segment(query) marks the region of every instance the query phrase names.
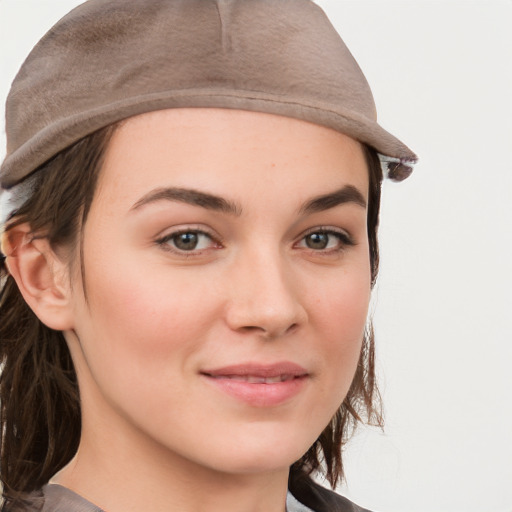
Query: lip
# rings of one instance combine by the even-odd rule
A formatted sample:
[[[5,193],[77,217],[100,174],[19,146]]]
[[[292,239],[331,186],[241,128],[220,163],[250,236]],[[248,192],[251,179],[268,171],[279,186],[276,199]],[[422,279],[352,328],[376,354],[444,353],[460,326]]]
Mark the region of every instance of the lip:
[[[304,387],[310,376],[307,370],[295,363],[285,361],[272,364],[246,363],[227,366],[219,368],[202,370],[200,374],[204,379],[219,390],[238,400],[255,407],[274,407],[285,403],[298,394]]]

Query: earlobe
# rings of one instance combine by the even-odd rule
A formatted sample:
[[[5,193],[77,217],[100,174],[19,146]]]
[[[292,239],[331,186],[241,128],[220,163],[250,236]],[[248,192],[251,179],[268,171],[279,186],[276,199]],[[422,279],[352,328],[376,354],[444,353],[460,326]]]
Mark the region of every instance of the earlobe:
[[[47,238],[39,237],[32,233],[28,224],[21,224],[10,229],[2,235],[2,251],[7,257],[6,262],[9,272],[15,280],[22,295],[29,306],[40,320],[49,327],[56,330],[69,330],[73,327],[70,289],[67,265],[55,252],[51,247]]]

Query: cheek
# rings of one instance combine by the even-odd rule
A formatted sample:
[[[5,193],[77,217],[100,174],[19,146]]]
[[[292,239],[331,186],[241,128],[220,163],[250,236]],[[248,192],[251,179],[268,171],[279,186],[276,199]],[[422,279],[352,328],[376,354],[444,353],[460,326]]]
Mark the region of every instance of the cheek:
[[[150,345],[154,354],[164,350],[179,348],[181,338],[187,334],[200,332],[202,323],[206,322],[210,312],[215,306],[214,302],[208,299],[208,292],[202,287],[190,282],[183,284],[176,279],[166,281],[165,275],[133,274],[129,277],[110,275],[110,280],[98,279],[102,284],[96,286],[90,297],[90,305],[95,323],[103,333],[102,337],[131,349],[146,352]]]
[[[334,337],[338,334],[340,340],[351,340],[354,336],[359,339],[359,335],[363,332],[366,321],[371,292],[370,273],[369,264],[363,262],[358,265],[354,265],[348,270],[341,270],[330,278],[323,279],[321,287],[309,286],[310,308],[318,325],[323,325],[330,338]]]
[[[78,320],[77,331],[82,342],[82,348],[90,371],[98,382],[108,379],[107,385],[120,388],[127,385],[130,379],[148,384],[154,380],[178,374],[190,360],[189,355],[194,353],[208,329],[208,324],[218,315],[214,292],[201,284],[201,280],[177,273],[168,272],[154,265],[139,265],[124,255],[119,254],[108,261],[90,258],[86,265],[87,303],[81,309]]]
[[[369,267],[361,266],[359,271],[345,274],[338,279],[332,279],[326,288],[312,296],[311,315],[310,321],[312,326],[318,332],[317,341],[323,353],[326,373],[329,377],[326,381],[326,397],[334,397],[334,402],[341,403],[350,385],[358,363],[366,324],[371,290],[369,272]]]
[[[77,330],[81,343],[81,392],[93,417],[111,418],[112,409],[158,439],[168,436],[168,425],[178,422],[173,411],[189,412],[192,416],[199,413],[190,403],[193,386],[194,365],[218,312],[212,292],[197,284],[174,274],[172,278],[150,266],[127,273],[118,260],[117,265],[97,267],[89,264],[86,280],[89,284],[88,304]],[[174,433],[177,438],[184,433],[179,430]]]

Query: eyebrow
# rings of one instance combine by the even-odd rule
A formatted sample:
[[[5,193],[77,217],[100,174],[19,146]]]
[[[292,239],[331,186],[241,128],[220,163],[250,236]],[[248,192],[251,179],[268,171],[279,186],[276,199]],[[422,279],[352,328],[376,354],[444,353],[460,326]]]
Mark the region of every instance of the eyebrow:
[[[180,202],[197,206],[207,209],[237,216],[240,216],[242,212],[241,206],[222,197],[188,188],[167,187],[153,190],[146,194],[132,206],[131,211],[139,209],[148,204],[164,200]],[[360,191],[355,187],[351,185],[347,185],[333,192],[314,197],[301,206],[299,210],[299,214],[309,214],[327,210],[342,204],[350,203],[354,203],[366,209],[367,203]]]
[[[184,188],[168,187],[170,188],[159,188],[149,192],[145,195],[132,206],[131,211],[136,210],[151,203],[163,200],[174,201],[180,202],[224,213],[240,216],[242,212],[242,208],[238,204],[218,196],[192,189]]]
[[[351,185],[346,185],[336,191],[318,196],[308,201],[300,208],[299,212],[302,214],[309,214],[324,211],[346,203],[353,203],[362,207],[362,208],[366,208],[367,204],[365,199],[361,192],[355,187]]]

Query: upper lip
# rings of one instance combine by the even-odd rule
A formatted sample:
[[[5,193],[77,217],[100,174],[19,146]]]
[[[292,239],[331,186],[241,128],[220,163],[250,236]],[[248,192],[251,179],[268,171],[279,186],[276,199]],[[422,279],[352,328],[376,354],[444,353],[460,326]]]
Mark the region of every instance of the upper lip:
[[[247,376],[263,378],[273,378],[283,376],[299,377],[308,375],[308,371],[300,365],[292,362],[285,361],[271,364],[262,364],[253,362],[230,365],[218,368],[202,370],[201,374],[213,377],[232,377],[237,376],[242,377]]]

